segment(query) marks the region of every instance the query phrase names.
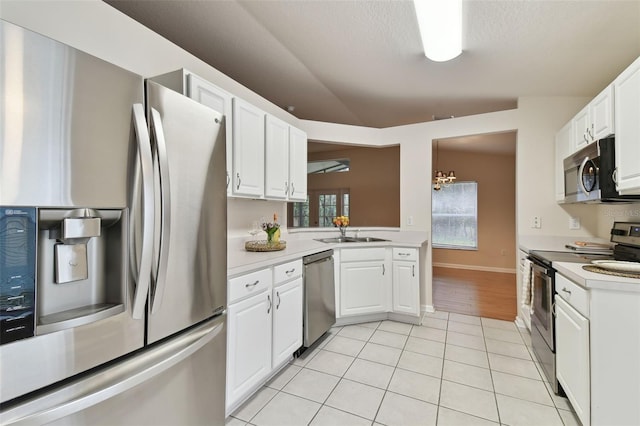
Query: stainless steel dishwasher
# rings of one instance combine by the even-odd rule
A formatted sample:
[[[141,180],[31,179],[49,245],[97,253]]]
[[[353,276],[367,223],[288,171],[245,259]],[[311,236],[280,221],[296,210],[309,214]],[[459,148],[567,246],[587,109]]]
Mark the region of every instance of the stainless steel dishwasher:
[[[303,332],[303,348],[308,348],[319,338],[334,325],[336,321],[334,268],[333,249],[303,257],[304,271],[304,309]]]

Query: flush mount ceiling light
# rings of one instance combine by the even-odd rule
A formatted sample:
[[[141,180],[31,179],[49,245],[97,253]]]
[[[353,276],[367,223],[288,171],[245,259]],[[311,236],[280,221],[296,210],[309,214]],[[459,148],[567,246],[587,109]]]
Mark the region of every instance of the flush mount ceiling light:
[[[460,55],[462,48],[462,0],[413,0],[415,9],[423,46],[426,57],[434,61],[441,62],[450,60]]]

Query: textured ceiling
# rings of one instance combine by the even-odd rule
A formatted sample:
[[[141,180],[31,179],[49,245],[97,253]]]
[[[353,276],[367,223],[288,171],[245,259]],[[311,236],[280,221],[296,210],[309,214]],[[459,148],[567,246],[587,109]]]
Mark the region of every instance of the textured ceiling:
[[[113,6],[284,109],[290,105],[295,106],[294,115],[303,119],[376,127],[383,127],[429,121],[435,116],[460,116],[514,108],[518,96],[594,96],[640,54],[640,1],[587,1],[501,1],[465,0],[463,4],[463,54],[456,59],[441,64],[424,58],[412,2],[408,1],[278,1],[224,1],[106,0]]]

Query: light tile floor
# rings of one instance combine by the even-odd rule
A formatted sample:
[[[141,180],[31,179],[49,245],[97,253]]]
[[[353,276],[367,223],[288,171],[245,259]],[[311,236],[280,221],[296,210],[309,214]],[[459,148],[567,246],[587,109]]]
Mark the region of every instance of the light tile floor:
[[[332,328],[322,340],[288,365],[227,419],[226,426],[256,425],[293,426],[418,425],[536,425],[580,425],[567,399],[553,395],[531,353],[530,335],[510,322],[445,312],[425,315],[421,326],[385,321]]]

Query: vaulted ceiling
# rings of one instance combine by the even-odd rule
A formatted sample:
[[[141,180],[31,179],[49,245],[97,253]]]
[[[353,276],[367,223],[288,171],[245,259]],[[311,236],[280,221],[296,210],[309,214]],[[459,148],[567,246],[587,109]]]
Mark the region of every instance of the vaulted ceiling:
[[[341,0],[251,1],[105,0],[110,4],[282,108],[294,107],[293,114],[298,118],[374,127],[386,127],[426,121],[441,117],[460,116],[514,108],[519,96],[594,96],[640,54],[640,1],[578,0],[562,1],[464,0],[463,5],[463,53],[452,61],[441,63],[432,62],[424,57],[412,1],[402,0],[390,1]]]

